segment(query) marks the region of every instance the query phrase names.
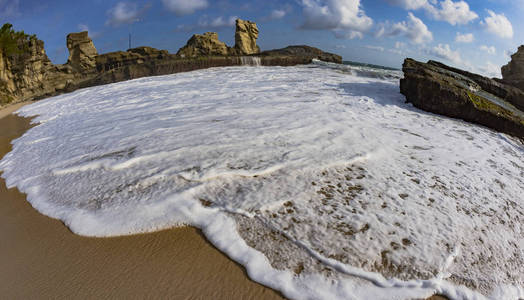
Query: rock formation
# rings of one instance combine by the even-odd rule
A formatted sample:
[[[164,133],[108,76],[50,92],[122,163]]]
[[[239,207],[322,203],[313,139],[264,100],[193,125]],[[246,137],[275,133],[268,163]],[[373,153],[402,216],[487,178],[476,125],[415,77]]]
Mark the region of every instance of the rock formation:
[[[247,55],[256,54],[260,52],[260,48],[257,46],[256,41],[258,38],[259,31],[256,23],[239,19],[236,20],[235,43],[235,48],[238,55]]]
[[[295,46],[289,46],[285,48],[281,49],[271,50],[260,53],[261,56],[272,56],[295,57],[302,57],[310,60],[314,59],[318,59],[323,61],[337,63],[342,63],[342,57],[338,55],[330,53],[324,52],[320,49],[308,46],[302,45],[297,45]]]
[[[256,42],[258,31],[255,23],[239,20],[237,24],[238,42],[232,49],[219,41],[217,33],[206,33],[202,35],[195,35],[189,40],[187,45],[178,51],[177,55],[149,47],[142,47],[98,55],[95,47],[87,32],[72,33],[67,36],[67,46],[69,50],[69,59],[65,65],[53,65],[45,53],[43,42],[33,36],[21,35],[18,44],[19,52],[8,55],[2,52],[2,45],[0,45],[0,106],[6,103],[37,99],[75,90],[81,88],[105,84],[147,76],[163,75],[206,68],[242,65],[241,56],[260,52]],[[325,53],[318,49],[306,46],[294,46],[260,53],[260,64],[267,66],[288,66],[311,63],[312,58],[341,63],[341,57],[330,53]]]
[[[202,56],[226,56],[229,54],[229,50],[226,44],[222,42],[218,39],[218,34],[214,32],[207,32],[201,35],[199,34],[194,34],[189,40],[186,45],[177,52],[177,56],[178,55],[183,58],[188,58]]]
[[[60,66],[56,66],[51,63],[45,52],[43,41],[39,40],[35,37],[26,35],[18,38],[16,42],[20,51],[11,54],[7,54],[0,50],[0,105],[19,100],[39,98],[56,93],[57,91],[64,90],[74,77],[71,69],[68,65]]]
[[[94,68],[96,65],[96,57],[98,53],[91,39],[88,35],[87,30],[82,32],[67,34],[67,47],[69,51],[69,57],[67,63],[75,69],[82,70],[86,70]]]
[[[436,62],[421,63],[411,59],[405,59],[403,66],[404,77],[400,83],[401,93],[405,95],[408,102],[421,109],[431,112],[475,123],[522,138],[524,138],[524,110],[516,107],[524,107],[524,92],[515,88],[485,77],[449,67],[443,64]]]
[[[511,56],[511,61],[506,65],[502,67],[503,82],[510,85],[514,86],[524,91],[524,45],[519,47],[517,52]]]

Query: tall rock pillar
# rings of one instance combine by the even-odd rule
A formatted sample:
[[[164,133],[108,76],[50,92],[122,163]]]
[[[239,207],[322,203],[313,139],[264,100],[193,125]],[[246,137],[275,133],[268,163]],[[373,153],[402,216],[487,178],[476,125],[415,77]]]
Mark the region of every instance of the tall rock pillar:
[[[502,67],[503,82],[510,85],[517,87],[524,91],[524,45],[519,47],[517,52],[511,56],[511,61],[506,65]]]
[[[236,20],[235,45],[235,50],[241,55],[245,55],[256,54],[260,52],[260,48],[257,46],[256,41],[258,37],[259,31],[257,27],[256,23],[250,21],[246,21],[239,19]]]
[[[67,63],[75,69],[80,71],[95,68],[96,66],[96,57],[98,53],[91,39],[88,35],[87,31],[76,33],[71,33],[67,35],[67,47],[69,51],[69,57]]]

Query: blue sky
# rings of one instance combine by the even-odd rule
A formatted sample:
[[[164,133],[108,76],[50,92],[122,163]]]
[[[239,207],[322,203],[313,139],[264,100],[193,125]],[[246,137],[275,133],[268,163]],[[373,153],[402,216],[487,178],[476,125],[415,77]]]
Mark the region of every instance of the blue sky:
[[[210,0],[172,0],[126,1],[99,0],[87,1],[62,1],[0,0],[0,23],[10,22],[19,30],[35,34],[45,42],[47,54],[54,63],[64,63],[68,56],[65,40],[67,33],[88,30],[99,53],[128,49],[128,33],[132,33],[133,47],[146,45],[175,52],[186,43],[192,34],[213,31],[218,32],[220,39],[230,45],[234,44],[234,29],[233,22],[236,17],[257,22],[260,30],[259,45],[264,50],[295,44],[307,44],[342,55],[344,59],[396,67],[400,67],[404,58],[409,57],[421,60],[434,59],[459,67],[491,76],[499,75],[501,66],[509,61],[509,55],[524,43],[524,35],[520,28],[524,28],[524,0],[302,0],[266,0],[262,1]]]

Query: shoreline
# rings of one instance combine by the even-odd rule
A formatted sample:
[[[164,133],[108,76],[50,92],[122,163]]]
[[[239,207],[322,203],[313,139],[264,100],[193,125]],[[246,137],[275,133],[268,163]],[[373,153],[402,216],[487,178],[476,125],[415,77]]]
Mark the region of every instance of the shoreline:
[[[105,238],[91,238],[75,235],[61,222],[43,215],[36,211],[16,188],[6,189],[4,178],[0,180],[0,234],[2,240],[0,247],[0,283],[0,295],[9,299],[32,298],[174,298],[284,299],[279,293],[250,280],[243,267],[231,260],[209,243],[198,229],[191,227],[175,228],[158,232],[129,236]],[[29,119],[16,116],[11,113],[31,102],[25,102],[8,106],[0,109],[0,156],[4,156],[11,148],[10,141],[20,136],[31,127]]]
[[[15,188],[7,189],[4,178],[0,178],[0,232],[3,240],[0,250],[0,283],[0,294],[11,299],[40,297],[47,298],[143,298],[147,297],[162,298],[263,299],[285,299],[279,292],[250,280],[244,268],[221,252],[208,242],[199,229],[192,227],[179,227],[152,233],[106,238],[94,238],[75,235],[60,221],[41,214],[31,206],[26,197]],[[30,118],[17,117],[13,112],[35,101],[27,101],[0,108],[0,127],[5,129],[0,134],[0,159],[11,150],[10,141],[22,135],[32,127]],[[436,295],[425,300],[446,300],[447,298]]]

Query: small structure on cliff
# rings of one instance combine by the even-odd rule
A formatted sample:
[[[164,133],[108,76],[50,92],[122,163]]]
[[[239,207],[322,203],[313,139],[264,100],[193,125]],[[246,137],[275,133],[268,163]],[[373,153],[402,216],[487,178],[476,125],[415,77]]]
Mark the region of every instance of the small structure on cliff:
[[[517,52],[511,56],[511,61],[506,65],[502,67],[503,82],[521,89],[524,90],[524,45],[519,47]]]

